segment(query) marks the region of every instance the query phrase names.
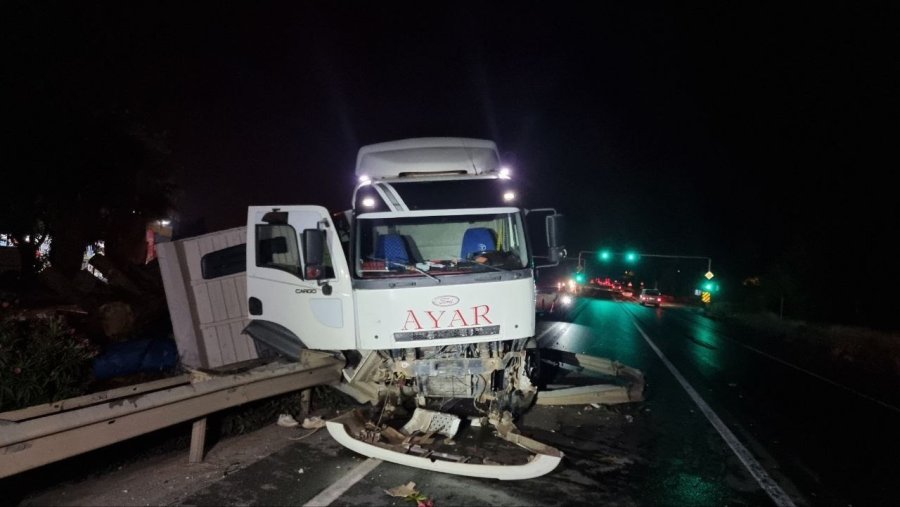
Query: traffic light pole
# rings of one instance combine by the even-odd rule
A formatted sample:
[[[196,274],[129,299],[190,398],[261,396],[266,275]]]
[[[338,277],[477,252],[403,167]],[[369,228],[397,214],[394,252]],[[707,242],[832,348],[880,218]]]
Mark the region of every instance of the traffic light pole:
[[[640,257],[672,258],[681,259],[705,259],[708,263],[708,268],[707,272],[711,272],[711,258],[703,256],[692,256],[674,255],[652,254],[648,254],[638,253],[637,255]],[[582,254],[586,253],[591,254],[597,253],[599,251],[580,251],[578,258],[578,266],[583,268],[584,264],[582,258]],[[624,255],[620,252],[609,252],[613,255]]]
[[[578,261],[578,267],[583,267],[582,255],[583,253],[587,253],[592,254],[598,252],[596,251],[581,251],[579,252]]]
[[[639,256],[644,257],[670,258],[687,259],[703,259],[707,260],[708,264],[708,268],[707,272],[711,272],[711,258],[702,256],[687,256],[673,255],[651,254],[638,254]]]

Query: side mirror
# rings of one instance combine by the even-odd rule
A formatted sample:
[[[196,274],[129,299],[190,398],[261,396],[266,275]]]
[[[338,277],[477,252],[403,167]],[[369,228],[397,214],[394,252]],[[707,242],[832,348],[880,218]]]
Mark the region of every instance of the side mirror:
[[[564,247],[550,247],[548,259],[551,264],[557,265],[566,257],[567,253]]]
[[[317,279],[325,277],[325,272],[322,268],[324,258],[325,240],[325,231],[317,229],[304,229],[302,236],[302,245],[305,262],[305,279]]]
[[[541,222],[537,220],[531,221],[531,230],[535,233],[535,237],[545,236],[546,240],[546,255],[538,255],[537,252],[544,252],[538,249],[534,255],[535,259],[545,259],[548,264],[539,264],[534,266],[536,269],[557,266],[566,256],[566,252],[564,244],[563,215],[557,213],[555,209],[551,208],[541,208],[537,209],[528,210],[526,216],[536,216],[536,213],[549,213],[544,217],[543,226],[543,230],[541,231]]]
[[[562,215],[558,214],[552,214],[545,217],[546,225],[547,245],[551,250],[564,248],[564,240]]]

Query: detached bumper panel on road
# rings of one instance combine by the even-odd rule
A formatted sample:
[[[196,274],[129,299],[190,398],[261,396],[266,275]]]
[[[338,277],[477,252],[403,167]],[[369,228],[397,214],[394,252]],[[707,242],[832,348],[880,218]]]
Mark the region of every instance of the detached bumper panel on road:
[[[513,465],[472,464],[441,460],[401,453],[361,441],[353,437],[348,433],[345,425],[335,421],[327,421],[326,426],[331,436],[340,444],[353,451],[366,456],[406,466],[438,472],[472,477],[489,478],[504,480],[521,480],[539,477],[553,471],[560,463],[563,455],[553,456],[542,454],[536,454],[527,464]]]

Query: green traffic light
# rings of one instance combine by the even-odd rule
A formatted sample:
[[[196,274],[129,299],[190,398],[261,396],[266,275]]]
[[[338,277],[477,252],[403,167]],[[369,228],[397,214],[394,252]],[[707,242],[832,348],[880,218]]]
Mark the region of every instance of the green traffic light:
[[[586,280],[586,275],[583,273],[577,273],[575,276],[575,281],[580,284],[583,284]]]
[[[636,262],[638,259],[638,254],[634,252],[630,252],[626,253],[625,258],[627,262]]]
[[[712,282],[706,282],[702,285],[702,289],[707,292],[716,292],[718,289],[718,284],[716,284]]]
[[[598,256],[601,261],[607,261],[611,260],[612,256],[612,253],[608,250],[603,250],[599,252],[599,256]]]

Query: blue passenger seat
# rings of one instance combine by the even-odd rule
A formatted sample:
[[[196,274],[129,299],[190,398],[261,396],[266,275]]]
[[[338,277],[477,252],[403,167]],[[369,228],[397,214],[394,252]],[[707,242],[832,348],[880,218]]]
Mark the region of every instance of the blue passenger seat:
[[[401,265],[405,266],[409,264],[410,260],[409,250],[405,240],[400,234],[386,234],[378,237],[376,243],[376,247],[374,257],[379,260],[385,260],[389,268],[392,265]]]
[[[483,251],[491,251],[496,250],[496,242],[494,238],[494,233],[490,228],[471,228],[467,229],[463,237],[460,258],[464,259],[468,259],[471,254]]]

